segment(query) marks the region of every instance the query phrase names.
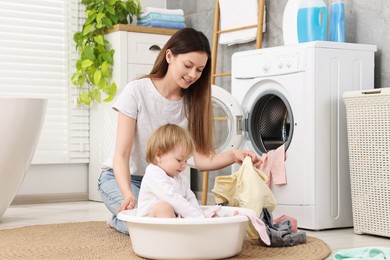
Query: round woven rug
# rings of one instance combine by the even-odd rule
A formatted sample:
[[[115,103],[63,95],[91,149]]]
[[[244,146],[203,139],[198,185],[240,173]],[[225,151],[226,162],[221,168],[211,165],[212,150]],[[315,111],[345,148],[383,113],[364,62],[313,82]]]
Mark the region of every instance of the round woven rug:
[[[120,233],[106,226],[105,222],[99,221],[88,222],[57,224],[31,226],[19,228],[0,230],[0,259],[144,259],[136,255],[131,248],[131,242],[129,236]],[[292,247],[272,248],[259,246],[255,241],[245,240],[243,246],[241,253],[236,256],[228,259],[287,259],[291,260],[298,259],[312,260],[324,259],[330,255],[331,251],[327,244],[321,240],[313,237],[307,236],[307,243],[298,245]]]

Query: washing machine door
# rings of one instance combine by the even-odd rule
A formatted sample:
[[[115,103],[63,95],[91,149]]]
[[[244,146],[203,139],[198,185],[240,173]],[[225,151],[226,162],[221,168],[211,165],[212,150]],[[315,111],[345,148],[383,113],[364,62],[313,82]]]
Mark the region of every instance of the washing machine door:
[[[216,152],[219,152],[232,149],[238,149],[240,145],[243,140],[243,122],[244,116],[242,108],[240,107],[238,103],[228,91],[218,86],[214,85],[212,87],[212,96],[214,119],[214,134],[215,138]]]
[[[278,90],[278,85],[267,88],[263,87],[264,91],[259,92],[252,105],[250,110],[246,116],[246,123],[248,135],[251,143],[256,152],[261,155],[275,149],[284,144],[285,146],[285,150],[287,150],[292,140],[294,128],[294,119],[291,107],[285,95]]]

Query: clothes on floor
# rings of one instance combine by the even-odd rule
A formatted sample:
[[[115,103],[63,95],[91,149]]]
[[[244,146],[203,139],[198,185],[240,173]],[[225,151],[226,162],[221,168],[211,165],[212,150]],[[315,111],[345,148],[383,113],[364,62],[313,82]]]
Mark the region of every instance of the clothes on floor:
[[[281,222],[274,223],[272,219],[272,214],[268,210],[264,208],[260,217],[265,224],[267,229],[267,232],[270,238],[270,247],[281,247],[292,246],[304,243],[306,243],[306,233],[302,231],[293,232],[292,224],[289,219],[279,221]],[[262,240],[259,240],[260,244],[264,244]]]
[[[362,247],[360,248],[346,249],[338,251],[334,256],[334,260],[346,259],[351,260],[360,260],[364,259],[371,260],[389,260],[390,258],[390,247]]]
[[[296,233],[298,231],[297,226],[297,220],[295,218],[285,215],[283,215],[273,220],[273,222],[272,222],[274,225],[282,221],[289,220],[291,224],[291,228],[293,233]]]

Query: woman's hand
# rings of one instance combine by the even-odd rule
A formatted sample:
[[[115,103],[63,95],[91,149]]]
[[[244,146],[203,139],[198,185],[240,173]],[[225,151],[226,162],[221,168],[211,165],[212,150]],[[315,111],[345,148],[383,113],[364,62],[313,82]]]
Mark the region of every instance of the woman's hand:
[[[126,210],[130,210],[134,208],[136,204],[136,199],[135,197],[132,193],[126,197],[122,203],[119,209],[119,212]]]
[[[257,168],[260,167],[263,161],[257,156],[254,152],[245,150],[236,150],[233,152],[235,157],[235,162],[241,165],[243,161],[247,156],[251,157],[252,162],[253,166]]]
[[[246,156],[252,157],[251,158],[253,166],[258,168],[262,164],[262,160],[254,152],[246,150],[229,150],[220,153],[214,154],[210,156],[207,156],[194,152],[194,156],[195,164],[196,168],[200,171],[211,171],[218,170],[231,165],[234,163],[237,163],[241,165]]]

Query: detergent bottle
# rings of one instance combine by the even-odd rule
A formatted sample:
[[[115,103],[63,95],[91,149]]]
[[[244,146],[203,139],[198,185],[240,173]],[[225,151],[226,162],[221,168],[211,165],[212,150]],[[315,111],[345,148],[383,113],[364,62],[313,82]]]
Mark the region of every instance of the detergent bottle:
[[[299,5],[297,21],[298,31],[298,42],[321,41],[326,41],[327,37],[327,26],[328,16],[327,7],[323,0],[302,0]]]
[[[326,4],[321,0],[289,0],[286,5],[283,16],[283,37],[285,45],[294,44],[302,42],[315,41],[319,40],[324,41],[327,39],[327,25],[328,15]]]
[[[283,17],[283,37],[284,43],[285,45],[296,44],[298,43],[298,32],[297,28],[298,28],[297,22],[298,12],[301,0],[288,0],[288,1],[285,7]]]
[[[329,36],[329,40],[331,41],[340,42],[345,42],[345,18],[344,20],[345,12],[345,5],[344,0],[332,0],[330,6]]]

